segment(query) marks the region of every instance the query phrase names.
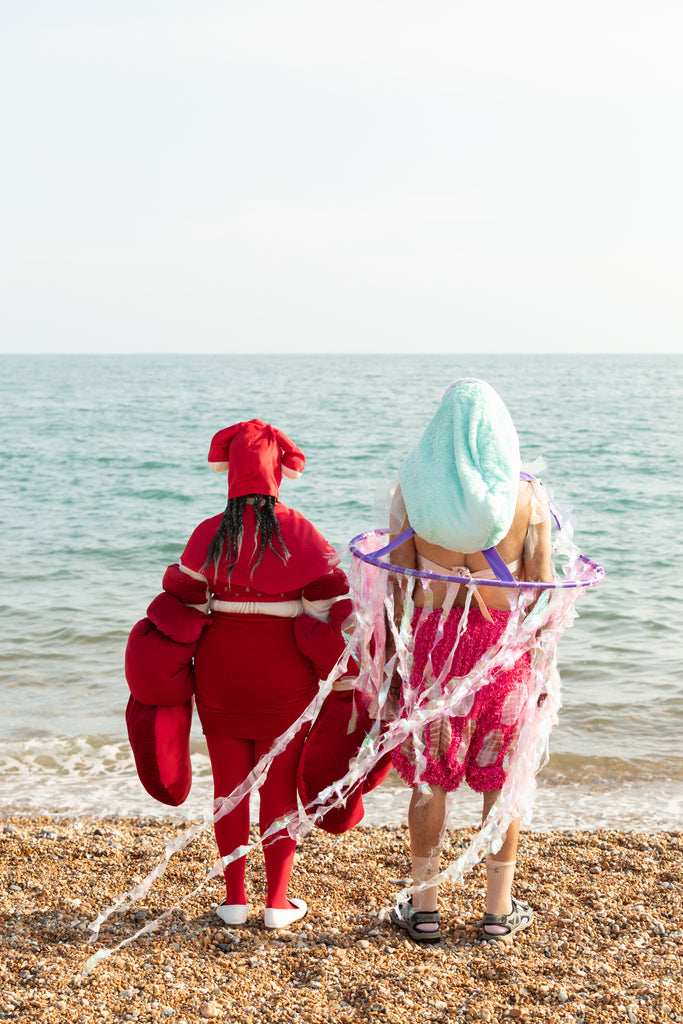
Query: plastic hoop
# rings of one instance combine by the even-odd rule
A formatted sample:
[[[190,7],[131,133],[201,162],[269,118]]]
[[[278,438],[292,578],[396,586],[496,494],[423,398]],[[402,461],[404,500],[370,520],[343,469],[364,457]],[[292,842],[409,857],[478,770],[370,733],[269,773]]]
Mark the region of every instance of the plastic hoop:
[[[416,569],[409,569],[381,560],[391,545],[387,545],[373,552],[362,552],[357,545],[368,538],[387,535],[390,531],[387,528],[363,532],[350,540],[349,547],[352,556],[385,571],[401,574],[416,578],[469,585],[475,584],[481,586],[525,590],[540,590],[573,589],[594,586],[601,582],[605,575],[604,569],[596,562],[583,555],[578,555],[578,560],[588,567],[590,574],[582,579],[550,582],[512,580],[512,582],[495,579],[478,579],[467,576],[435,574]]]

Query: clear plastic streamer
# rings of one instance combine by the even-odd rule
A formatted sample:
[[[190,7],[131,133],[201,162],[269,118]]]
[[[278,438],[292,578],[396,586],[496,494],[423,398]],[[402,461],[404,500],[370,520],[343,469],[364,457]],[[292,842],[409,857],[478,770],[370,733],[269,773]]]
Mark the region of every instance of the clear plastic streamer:
[[[83,977],[100,962],[144,934],[152,932],[180,906],[195,895],[229,863],[252,852],[274,834],[284,829],[294,838],[301,838],[333,808],[344,806],[351,791],[385,754],[412,736],[416,747],[416,783],[428,797],[429,787],[419,780],[425,765],[424,745],[419,738],[430,723],[461,715],[460,709],[488,682],[494,669],[512,666],[524,651],[531,650],[532,685],[522,714],[519,737],[507,764],[507,779],[484,824],[460,856],[427,884],[461,880],[483,857],[500,849],[511,820],[519,815],[527,826],[532,818],[537,773],[548,759],[549,737],[561,705],[561,687],[557,664],[557,645],[562,634],[576,619],[576,603],[588,588],[600,582],[604,575],[600,566],[581,555],[573,541],[573,527],[566,510],[550,504],[558,528],[553,547],[555,556],[562,560],[562,578],[539,592],[528,584],[518,585],[506,631],[467,675],[446,681],[457,642],[439,673],[435,675],[430,662],[425,677],[428,683],[418,695],[404,688],[410,702],[404,717],[399,717],[388,693],[394,665],[406,685],[412,669],[414,605],[406,592],[400,626],[394,626],[393,572],[373,554],[387,543],[384,531],[373,531],[354,539],[351,546],[353,557],[349,576],[355,611],[343,655],[302,715],[278,738],[245,779],[230,794],[214,803],[214,815],[201,824],[194,824],[166,844],[162,858],[142,882],[114,899],[89,925],[91,944],[97,941],[101,927],[114,912],[125,912],[164,875],[171,857],[180,851],[262,785],[272,762],[307,722],[313,722],[335,681],[344,676],[351,656],[359,664],[359,674],[353,685],[372,718],[372,727],[350,763],[345,776],[324,789],[304,808],[274,822],[258,842],[233,850],[227,857],[217,859],[198,886],[161,915],[113,947],[100,949],[85,962]],[[455,577],[449,579],[436,645],[460,584],[469,590],[457,640],[467,628],[472,581]],[[397,653],[385,667],[386,622],[390,623]],[[397,902],[423,886],[411,886],[399,894]],[[409,576],[427,575],[411,570]]]

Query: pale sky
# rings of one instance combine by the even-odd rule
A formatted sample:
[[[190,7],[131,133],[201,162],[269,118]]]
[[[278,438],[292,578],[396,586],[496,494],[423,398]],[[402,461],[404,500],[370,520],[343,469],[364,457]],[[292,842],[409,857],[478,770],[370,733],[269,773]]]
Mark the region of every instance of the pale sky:
[[[24,0],[4,7],[0,19],[2,189],[0,195],[0,352],[610,352],[683,351],[683,4],[676,0],[363,0],[115,0]]]

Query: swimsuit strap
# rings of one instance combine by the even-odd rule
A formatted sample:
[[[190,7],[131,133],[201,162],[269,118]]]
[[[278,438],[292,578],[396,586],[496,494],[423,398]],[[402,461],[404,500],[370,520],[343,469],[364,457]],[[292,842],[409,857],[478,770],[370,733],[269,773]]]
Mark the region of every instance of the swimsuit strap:
[[[482,552],[494,573],[495,577],[502,582],[515,584],[515,579],[505,563],[495,548],[486,549]],[[378,558],[390,553],[415,534],[414,528],[410,527],[407,530],[398,535],[395,539],[385,546],[374,553],[375,557]]]
[[[484,618],[493,623],[493,620],[475,582],[475,576],[468,567],[461,565],[452,565],[449,570],[418,553],[417,558],[418,567],[422,570],[431,573],[435,573],[440,576],[442,571],[445,573],[449,572],[461,578],[474,597]],[[472,582],[465,583],[465,579]]]

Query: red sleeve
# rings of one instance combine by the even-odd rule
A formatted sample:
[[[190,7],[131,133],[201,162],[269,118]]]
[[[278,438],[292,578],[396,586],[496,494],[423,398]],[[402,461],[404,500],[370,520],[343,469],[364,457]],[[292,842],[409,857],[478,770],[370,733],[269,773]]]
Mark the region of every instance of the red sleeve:
[[[310,601],[326,600],[335,597],[339,597],[347,595],[349,591],[349,584],[345,573],[340,566],[336,566],[326,575],[305,586],[303,590],[303,597]]]
[[[187,605],[203,605],[207,599],[207,590],[206,583],[202,580],[197,579],[181,569],[179,564],[169,565],[164,575],[162,585],[164,591],[174,596]]]

